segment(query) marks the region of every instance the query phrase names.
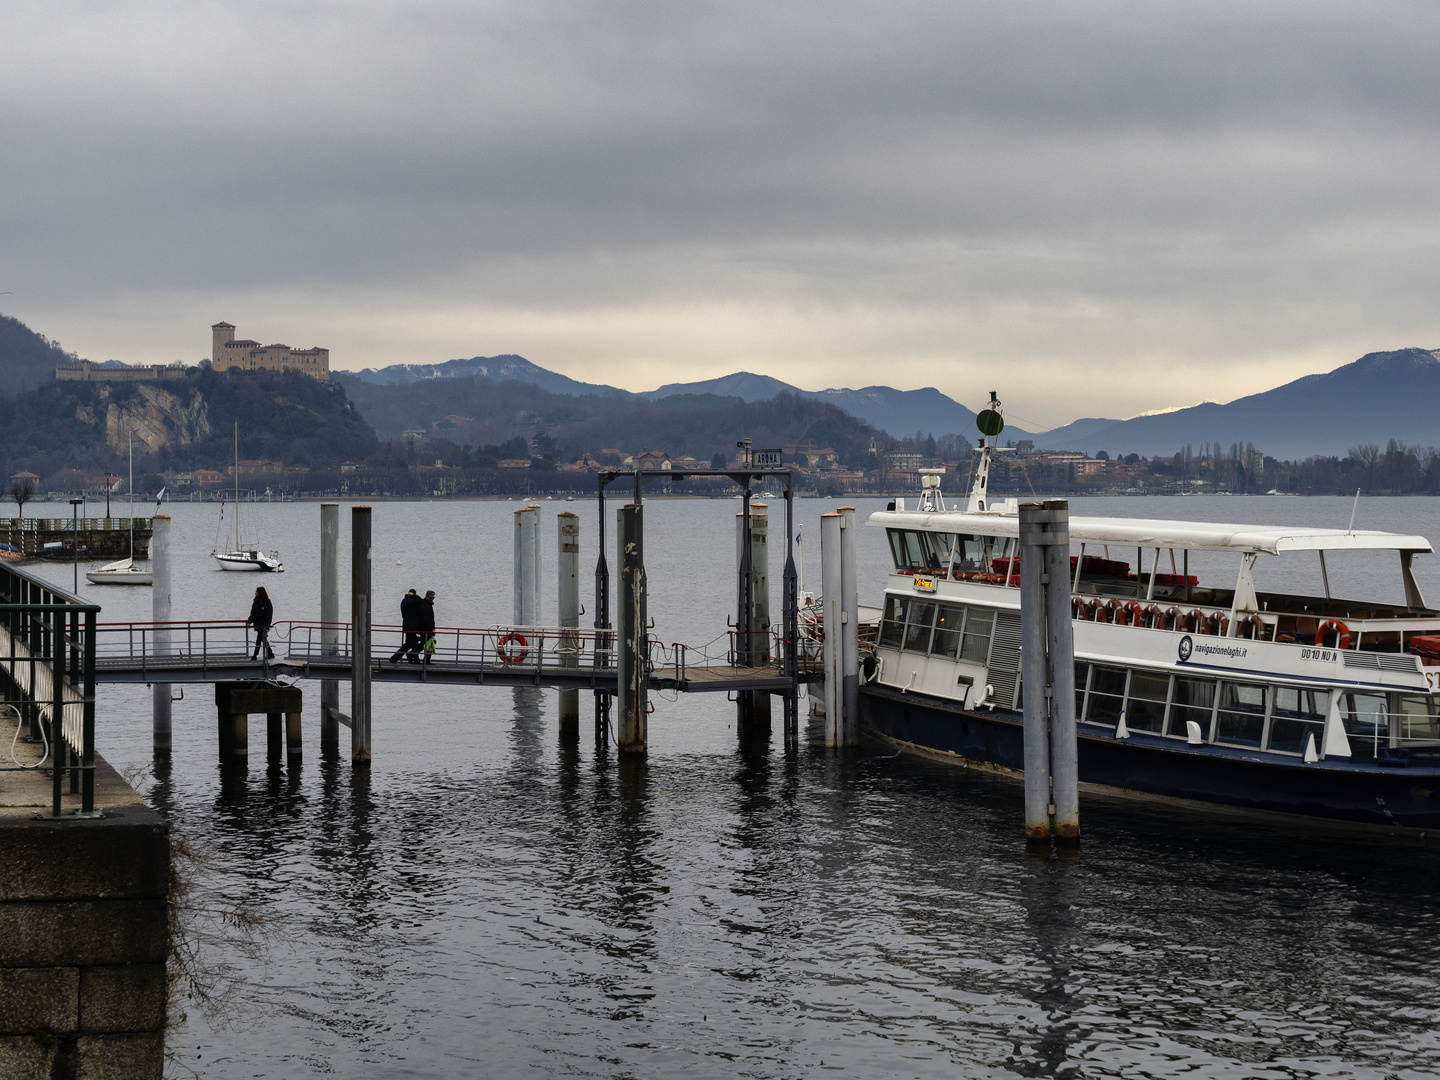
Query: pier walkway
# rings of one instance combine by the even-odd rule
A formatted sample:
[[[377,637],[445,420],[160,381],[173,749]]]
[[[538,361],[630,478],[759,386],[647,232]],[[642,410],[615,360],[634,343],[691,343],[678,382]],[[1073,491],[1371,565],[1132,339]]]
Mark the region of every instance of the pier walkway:
[[[350,623],[280,622],[270,629],[274,660],[254,660],[255,632],[242,621],[206,621],[99,623],[96,628],[95,680],[99,683],[140,683],[195,684],[269,679],[278,677],[343,681],[353,675]],[[375,625],[372,630],[371,677],[373,682],[547,687],[617,692],[615,633],[557,627],[436,628],[436,651],[423,663],[388,660],[403,638],[400,626]],[[737,654],[732,640],[719,656],[681,644],[666,645],[649,638],[648,682],[651,689],[690,692],[786,691],[793,685],[777,663],[742,666],[731,661]],[[818,677],[819,664],[800,664],[799,681],[806,682]],[[778,639],[766,650],[752,648],[751,652],[780,656]]]

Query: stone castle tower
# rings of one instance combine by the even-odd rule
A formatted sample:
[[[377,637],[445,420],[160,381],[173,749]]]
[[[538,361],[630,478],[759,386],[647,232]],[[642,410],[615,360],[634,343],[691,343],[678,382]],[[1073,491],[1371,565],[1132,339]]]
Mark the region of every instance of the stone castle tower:
[[[329,381],[329,351],[323,348],[293,349],[284,344],[263,345],[257,341],[249,339],[235,340],[235,325],[223,321],[212,325],[212,367],[216,370],[293,370],[302,372],[321,381]]]

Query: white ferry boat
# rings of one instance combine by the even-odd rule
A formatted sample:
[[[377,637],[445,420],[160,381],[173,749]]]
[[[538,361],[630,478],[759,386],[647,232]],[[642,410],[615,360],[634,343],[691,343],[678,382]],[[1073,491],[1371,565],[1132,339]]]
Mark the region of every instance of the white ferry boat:
[[[1078,751],[1081,783],[1132,794],[1422,830],[1440,828],[1440,612],[1427,606],[1411,568],[1414,556],[1433,552],[1426,538],[1375,531],[1070,516]],[[990,501],[986,487],[995,447],[982,438],[973,486],[963,511],[945,509],[938,471],[926,472],[918,507],[908,510],[900,499],[868,522],[887,531],[894,564],[872,653],[864,658],[861,722],[885,738],[1006,771],[1023,772],[1020,605],[1017,500]],[[1337,551],[1389,552],[1403,588],[1404,605],[1332,597],[1325,555]],[[1317,558],[1325,595],[1257,592],[1253,571],[1267,557]],[[1231,553],[1236,576],[1222,584],[1203,583],[1188,571],[1191,551]]]

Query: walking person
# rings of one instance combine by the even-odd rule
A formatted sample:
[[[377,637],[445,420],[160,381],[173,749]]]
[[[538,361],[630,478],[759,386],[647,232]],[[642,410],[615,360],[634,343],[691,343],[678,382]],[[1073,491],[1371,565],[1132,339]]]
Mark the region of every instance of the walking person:
[[[256,641],[252,660],[259,659],[260,651],[263,645],[266,660],[274,659],[274,655],[268,640],[268,634],[273,622],[273,606],[264,587],[256,587],[255,595],[246,623],[255,629]]]
[[[398,663],[403,656],[413,663],[419,663],[424,641],[421,631],[424,619],[425,603],[412,587],[401,600],[401,613],[403,638],[400,646],[390,658],[391,663]]]
[[[434,608],[435,592],[431,590],[425,594],[423,602],[424,607],[421,613],[421,636],[423,644],[423,659],[425,663],[429,662],[433,654],[435,646],[434,637],[436,626]]]

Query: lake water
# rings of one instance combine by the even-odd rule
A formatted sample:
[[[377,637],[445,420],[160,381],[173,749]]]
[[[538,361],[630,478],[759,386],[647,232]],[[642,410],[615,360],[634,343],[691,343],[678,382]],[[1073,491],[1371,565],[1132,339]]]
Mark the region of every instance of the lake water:
[[[188,1015],[171,1037],[176,1074],[209,1077],[919,1077],[990,1076],[1419,1077],[1440,1073],[1440,854],[1433,847],[1097,798],[1082,800],[1083,846],[1062,856],[1026,852],[1020,787],[875,746],[834,754],[812,744],[788,759],[776,739],[768,751],[737,749],[731,707],[721,698],[656,695],[648,760],[623,763],[592,738],[586,694],[579,746],[560,745],[554,691],[376,686],[373,767],[364,773],[318,754],[317,684],[306,683],[306,760],[297,770],[266,766],[253,724],[249,773],[221,776],[210,690],[193,686],[176,706],[173,764],[151,768],[149,691],[125,686],[102,690],[97,745],[169,819],[196,857],[186,862],[198,969],[220,1000],[180,1002]],[[405,588],[436,589],[441,624],[485,627],[511,617],[511,515],[520,502],[376,503],[374,565],[377,620],[392,621]],[[722,635],[732,606],[735,501],[647,501],[647,562],[657,637],[697,645]],[[175,618],[244,618],[257,577],[212,570],[216,506],[175,504]],[[244,533],[280,550],[288,572],[264,579],[280,620],[318,617],[318,505],[246,505]],[[1352,506],[1345,498],[1074,499],[1072,512],[1345,526]],[[1440,537],[1440,499],[1363,500],[1356,525]],[[545,610],[554,612],[554,512],[579,512],[586,574],[595,554],[594,502],[545,502]],[[1401,595],[1392,555],[1378,569],[1347,558],[1330,567],[1337,594]],[[882,530],[860,531],[862,603],[876,603],[888,562]],[[81,586],[112,621],[149,618],[150,592]],[[1319,589],[1318,566],[1280,559],[1256,572],[1262,585]],[[812,587],[819,580],[818,517],[831,503],[807,499],[796,504]],[[1421,587],[1440,600],[1440,558],[1416,560]],[[224,915],[239,908],[257,920],[253,930],[236,929]],[[68,584],[71,568],[51,564],[42,573]],[[858,500],[862,520],[880,501]]]

